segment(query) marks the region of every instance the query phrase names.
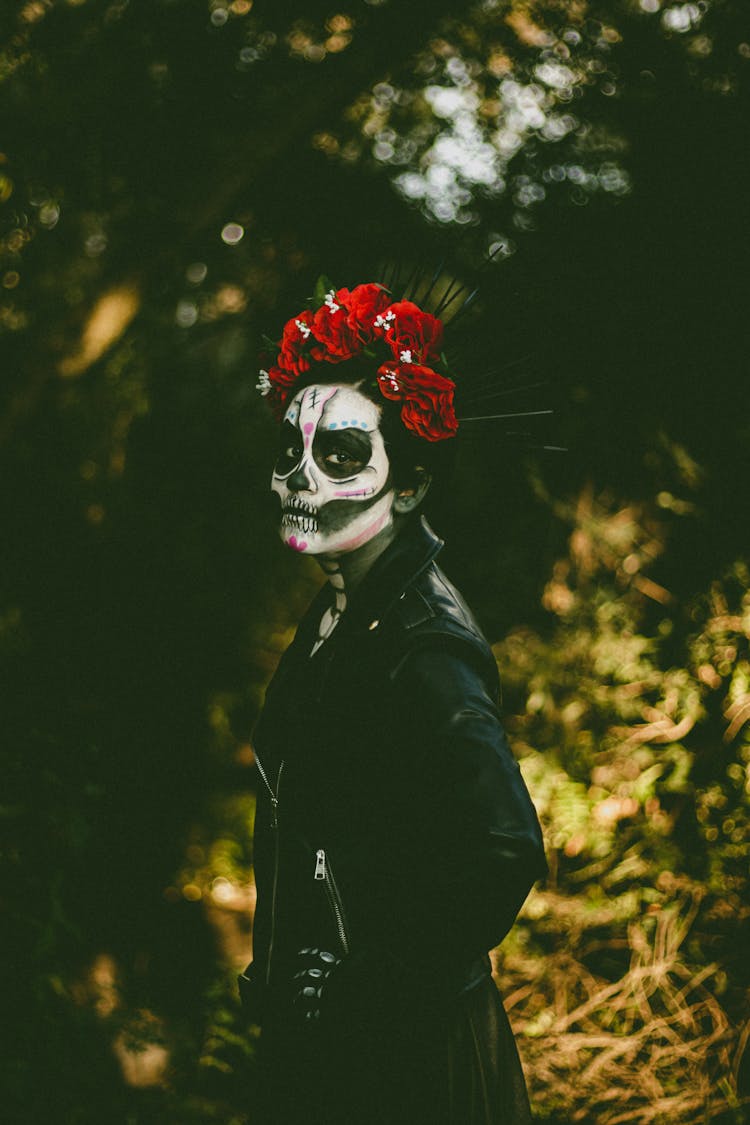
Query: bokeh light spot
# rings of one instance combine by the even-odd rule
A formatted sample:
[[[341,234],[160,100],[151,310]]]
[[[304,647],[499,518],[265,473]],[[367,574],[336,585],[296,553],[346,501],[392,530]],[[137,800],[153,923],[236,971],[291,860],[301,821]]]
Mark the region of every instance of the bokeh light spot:
[[[183,300],[178,303],[175,315],[175,320],[179,327],[188,328],[193,326],[196,322],[198,318],[198,306],[192,301]]]
[[[20,17],[24,22],[33,23],[43,18],[46,12],[46,6],[38,0],[32,0],[32,2],[26,4],[20,13]]]
[[[666,30],[683,34],[689,31],[700,22],[703,14],[698,4],[686,3],[673,6],[664,10],[662,16],[662,24]]]
[[[208,271],[206,263],[200,262],[193,262],[186,268],[186,278],[189,283],[196,286],[201,284],[205,280]]]
[[[332,33],[341,33],[349,31],[352,29],[354,22],[350,16],[345,14],[337,14],[332,16],[326,21],[326,25]]]
[[[107,246],[107,238],[103,231],[97,231],[86,238],[84,245],[85,254],[89,257],[96,257],[103,253]]]
[[[58,222],[60,215],[60,207],[53,201],[45,201],[41,206],[39,212],[39,220],[41,224],[48,229],[52,229]]]
[[[245,233],[243,226],[235,222],[229,222],[223,227],[221,233],[221,238],[224,243],[231,246],[237,245],[242,239]]]
[[[326,39],[325,44],[325,51],[332,53],[337,53],[347,48],[352,40],[350,34],[335,34]]]
[[[83,373],[90,365],[98,360],[104,353],[125,331],[135,316],[140,306],[140,292],[131,285],[121,285],[104,293],[96,302],[84,326],[77,349],[62,359],[58,368],[60,374],[64,377],[74,377]]]
[[[243,311],[246,306],[246,298],[243,289],[236,285],[224,285],[217,292],[215,296],[215,303],[217,311],[221,313],[235,314]]]

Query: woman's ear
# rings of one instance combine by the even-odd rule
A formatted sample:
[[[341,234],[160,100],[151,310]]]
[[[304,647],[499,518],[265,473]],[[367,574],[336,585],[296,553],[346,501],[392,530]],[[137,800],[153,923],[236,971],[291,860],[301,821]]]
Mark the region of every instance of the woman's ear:
[[[431,475],[421,468],[417,468],[415,475],[415,484],[411,487],[397,489],[393,504],[393,510],[398,514],[407,514],[415,510],[420,504],[428,490],[432,479]]]

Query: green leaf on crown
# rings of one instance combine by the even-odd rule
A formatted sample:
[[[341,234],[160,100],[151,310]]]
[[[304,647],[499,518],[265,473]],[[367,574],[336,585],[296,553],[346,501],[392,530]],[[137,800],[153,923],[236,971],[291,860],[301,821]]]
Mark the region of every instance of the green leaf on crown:
[[[324,275],[320,275],[315,284],[313,298],[314,303],[316,307],[324,304],[326,296],[332,289],[335,290],[335,287],[328,277]]]

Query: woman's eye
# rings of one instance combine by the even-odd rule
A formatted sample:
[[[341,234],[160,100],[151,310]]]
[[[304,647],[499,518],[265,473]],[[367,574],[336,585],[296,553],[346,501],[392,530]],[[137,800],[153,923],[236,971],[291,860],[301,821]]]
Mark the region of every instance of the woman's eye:
[[[298,445],[289,445],[284,451],[284,456],[295,459],[295,460],[301,456],[302,452],[302,448]]]
[[[354,459],[347,453],[340,450],[336,450],[326,456],[326,461],[336,465],[342,465],[350,462]]]

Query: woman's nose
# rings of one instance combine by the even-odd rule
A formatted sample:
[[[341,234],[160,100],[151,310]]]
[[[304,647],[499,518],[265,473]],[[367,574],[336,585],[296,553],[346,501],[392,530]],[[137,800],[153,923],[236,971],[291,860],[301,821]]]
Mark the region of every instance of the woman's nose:
[[[313,492],[317,491],[317,485],[314,478],[310,472],[308,467],[303,461],[287,479],[287,486],[290,491],[308,491]]]

